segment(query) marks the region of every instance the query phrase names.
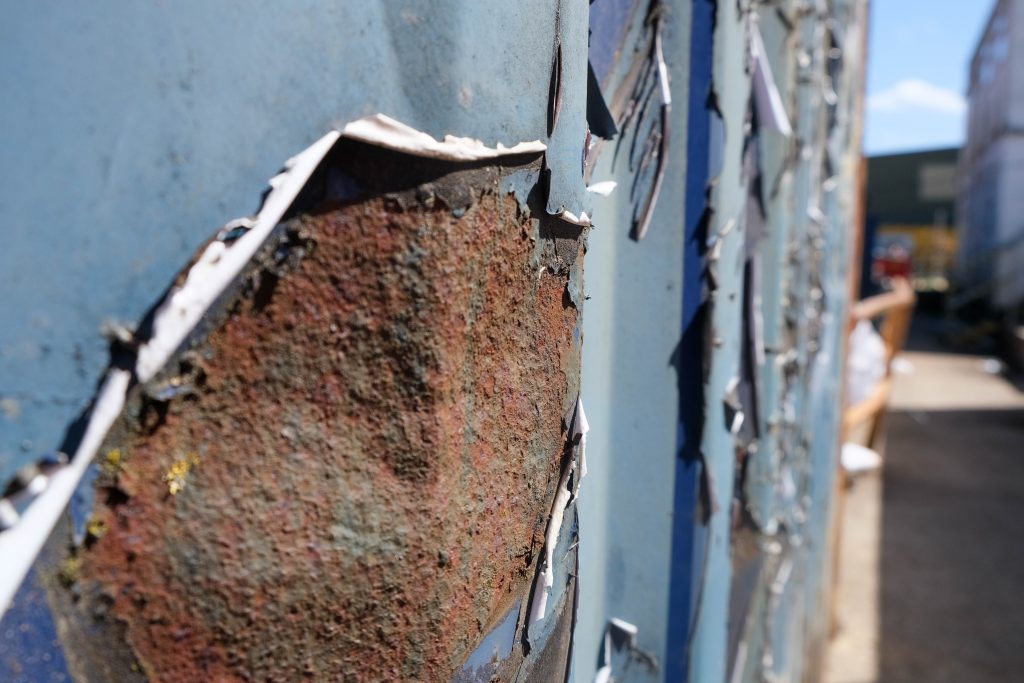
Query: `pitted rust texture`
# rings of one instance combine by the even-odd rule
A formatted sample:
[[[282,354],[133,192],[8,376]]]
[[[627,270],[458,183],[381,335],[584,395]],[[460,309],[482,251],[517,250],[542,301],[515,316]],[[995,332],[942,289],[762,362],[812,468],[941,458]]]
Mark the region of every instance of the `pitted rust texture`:
[[[283,246],[304,252],[284,275],[258,269],[222,325],[186,358],[192,390],[166,403],[143,402],[139,412],[116,429],[108,447],[119,449],[120,461],[103,478],[95,515],[107,532],[78,554],[77,589],[84,595],[102,592],[146,675],[155,680],[290,680],[301,674],[319,680],[448,680],[492,620],[528,593],[565,442],[564,410],[578,390],[577,310],[563,301],[567,278],[539,270],[532,260],[536,227],[511,198],[484,191],[460,218],[444,207],[401,206],[387,197],[323,209],[292,220]]]

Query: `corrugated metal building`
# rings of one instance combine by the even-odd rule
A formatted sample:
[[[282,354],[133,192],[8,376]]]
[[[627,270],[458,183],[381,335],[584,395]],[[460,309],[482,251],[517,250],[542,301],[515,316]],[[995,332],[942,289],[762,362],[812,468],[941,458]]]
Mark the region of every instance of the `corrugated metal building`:
[[[998,0],[970,64],[969,107],[967,139],[960,160],[958,275],[965,291],[958,297],[965,302],[979,298],[998,311],[1016,307],[1024,298],[1024,277],[1021,266],[1024,253],[1024,198],[1019,190],[1024,180],[1024,99],[1024,4],[1015,0]]]

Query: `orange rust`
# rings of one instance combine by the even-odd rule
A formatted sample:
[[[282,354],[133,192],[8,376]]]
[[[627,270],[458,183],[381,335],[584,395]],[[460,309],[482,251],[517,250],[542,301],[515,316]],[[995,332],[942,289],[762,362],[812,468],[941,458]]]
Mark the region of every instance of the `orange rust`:
[[[532,263],[534,227],[511,199],[485,194],[458,219],[442,208],[402,210],[383,197],[300,217],[291,226],[316,247],[280,279],[265,272],[195,355],[203,381],[193,394],[173,400],[158,419],[123,424],[110,445],[120,449],[119,467],[102,480],[116,492],[96,507],[107,533],[83,552],[79,580],[113,597],[110,614],[124,625],[128,643],[149,677],[161,681],[294,679],[300,673],[317,680],[448,680],[501,609],[528,591],[564,444],[563,408],[578,389],[577,311],[563,303],[566,278],[538,272]],[[166,475],[173,464],[194,457],[202,464],[187,472],[187,484],[170,496]]]

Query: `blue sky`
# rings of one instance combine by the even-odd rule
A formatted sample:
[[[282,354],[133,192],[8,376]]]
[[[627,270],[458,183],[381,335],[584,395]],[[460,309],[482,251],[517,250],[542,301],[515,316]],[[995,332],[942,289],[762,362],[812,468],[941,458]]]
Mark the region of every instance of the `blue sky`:
[[[994,0],[871,0],[871,21],[869,41],[866,122],[864,147],[867,154],[874,154],[959,145],[963,142],[966,119],[966,92],[969,62],[994,4]]]

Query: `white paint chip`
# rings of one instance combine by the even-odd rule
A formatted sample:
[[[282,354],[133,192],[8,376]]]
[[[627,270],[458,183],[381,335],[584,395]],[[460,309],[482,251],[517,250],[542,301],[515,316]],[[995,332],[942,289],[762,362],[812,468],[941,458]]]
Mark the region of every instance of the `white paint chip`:
[[[611,627],[620,631],[628,637],[630,644],[638,634],[638,627],[631,623],[621,619],[613,617],[609,620],[610,627]]]
[[[555,214],[557,218],[575,225],[583,227],[591,227],[592,225],[591,219],[586,212],[581,212],[579,216],[567,210],[563,209],[556,214]]]
[[[241,272],[276,226],[321,162],[340,137],[340,132],[331,131],[305,150],[285,163],[285,171],[270,180],[271,190],[249,230],[230,245],[217,241],[212,242],[189,271],[184,284],[172,291],[158,309],[154,317],[152,337],[139,348],[136,365],[136,373],[140,382],[146,382],[159,372],[217,298]]]
[[[607,622],[604,634],[602,665],[595,673],[594,683],[609,683],[614,680],[611,655],[613,642],[611,636],[613,631],[619,632],[624,638],[626,647],[632,650],[636,645],[636,638],[638,634],[638,626],[621,619],[613,617]]]
[[[538,140],[517,143],[511,147],[506,147],[500,143],[494,148],[488,147],[480,140],[471,138],[448,135],[441,141],[383,114],[378,113],[352,122],[344,126],[341,133],[343,137],[360,141],[417,156],[455,161],[473,161],[510,155],[538,153],[546,151],[546,145]]]
[[[614,191],[617,186],[617,181],[601,181],[590,185],[587,187],[587,191],[601,196],[608,197]]]
[[[582,402],[581,396],[577,402],[576,415],[574,419],[573,430],[573,436],[574,440],[578,437],[579,441],[580,465],[580,481],[586,476],[587,472],[586,449],[586,438],[590,428],[585,413]]]
[[[755,105],[758,121],[764,127],[773,129],[787,137],[792,134],[792,128],[771,69],[757,21],[751,21],[750,25],[751,43],[750,47],[754,64],[753,82]]]
[[[109,372],[97,396],[85,432],[75,453],[68,465],[53,474],[46,489],[29,507],[14,526],[0,534],[0,602],[0,616],[5,612],[28,571],[64,510],[110,427],[120,414],[124,405],[132,374],[125,370],[114,369]]]
[[[534,584],[533,595],[529,624],[531,625],[543,619],[546,615],[546,608],[550,590],[554,584],[554,561],[553,557],[555,548],[561,528],[565,510],[571,498],[571,491],[569,487],[569,479],[574,469],[575,464],[571,459],[563,471],[552,507],[545,536],[543,563],[542,569],[538,573]]]

